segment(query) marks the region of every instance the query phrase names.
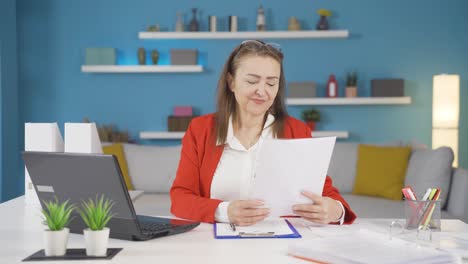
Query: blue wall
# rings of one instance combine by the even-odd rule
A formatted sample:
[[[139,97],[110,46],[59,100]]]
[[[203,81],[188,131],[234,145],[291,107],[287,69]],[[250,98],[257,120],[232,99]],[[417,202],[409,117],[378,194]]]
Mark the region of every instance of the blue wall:
[[[18,134],[19,134],[18,94],[17,57],[17,47],[16,8],[16,0],[2,0],[0,3],[0,96],[0,143],[1,150],[0,155],[0,198],[2,201],[10,199],[23,193],[24,178],[20,169],[20,157],[19,148],[20,142]]]
[[[151,24],[159,23],[161,27],[173,31],[177,11],[185,12],[185,23],[190,21],[190,8],[196,6],[202,10],[202,29],[207,30],[207,15],[217,15],[221,31],[226,29],[226,16],[239,15],[241,30],[254,30],[256,10],[261,1],[225,1],[205,0],[199,1],[109,0],[95,1],[91,0],[71,1],[51,0],[45,1],[17,0],[20,91],[22,122],[79,122],[85,117],[100,123],[114,123],[123,129],[128,129],[135,138],[141,130],[166,130],[166,117],[170,114],[174,105],[193,105],[202,114],[213,112],[216,84],[222,66],[229,53],[240,40],[139,40],[137,34]],[[456,73],[461,75],[461,86],[460,164],[468,168],[468,141],[465,136],[468,130],[467,88],[468,68],[468,37],[466,33],[468,0],[411,0],[377,1],[373,0],[296,1],[287,4],[281,0],[265,2],[268,27],[274,30],[285,30],[289,16],[299,17],[305,29],[313,29],[318,17],[315,10],[328,7],[335,13],[331,24],[337,28],[350,30],[350,39],[328,40],[274,40],[282,46],[285,56],[285,72],[287,81],[316,80],[323,88],[330,73],[338,75],[342,96],[345,75],[348,70],[357,70],[359,74],[359,96],[368,96],[371,78],[404,78],[406,82],[405,94],[412,97],[413,103],[407,106],[332,106],[320,107],[324,119],[319,126],[319,130],[349,130],[351,135],[350,141],[377,142],[400,140],[414,140],[431,145],[432,75],[440,73]],[[150,50],[156,48],[161,52],[161,61],[167,64],[169,48],[197,48],[201,53],[201,60],[207,70],[200,74],[90,74],[81,72],[80,67],[84,62],[85,47],[116,47],[119,52],[119,63],[136,65],[136,51],[140,46]],[[304,107],[289,107],[290,113],[297,118]]]

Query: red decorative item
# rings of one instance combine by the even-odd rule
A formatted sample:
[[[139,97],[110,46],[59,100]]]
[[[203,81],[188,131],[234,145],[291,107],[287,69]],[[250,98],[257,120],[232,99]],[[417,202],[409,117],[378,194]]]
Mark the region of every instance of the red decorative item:
[[[314,121],[308,121],[306,122],[307,126],[312,130],[310,131],[314,131],[316,126],[316,122]]]
[[[327,85],[327,97],[334,98],[338,96],[338,84],[334,75],[330,75]]]

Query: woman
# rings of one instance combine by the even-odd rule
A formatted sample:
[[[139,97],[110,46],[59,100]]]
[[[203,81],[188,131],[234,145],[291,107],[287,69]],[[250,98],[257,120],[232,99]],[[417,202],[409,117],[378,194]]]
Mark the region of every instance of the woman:
[[[226,63],[218,83],[217,108],[216,113],[195,118],[191,123],[182,141],[181,157],[176,177],[170,192],[172,204],[171,211],[176,217],[206,222],[230,222],[241,226],[252,225],[266,218],[269,212],[267,208],[259,208],[263,203],[257,200],[248,200],[248,193],[255,171],[255,154],[265,138],[311,138],[311,131],[304,123],[287,115],[285,104],[285,81],[282,64],[283,56],[277,44],[269,44],[256,40],[249,40],[243,42],[233,50]],[[322,196],[307,192],[301,193],[310,199],[311,203],[294,205],[293,210],[295,214],[313,222],[322,223],[352,223],[356,217],[346,202],[332,185],[331,179],[327,175]]]

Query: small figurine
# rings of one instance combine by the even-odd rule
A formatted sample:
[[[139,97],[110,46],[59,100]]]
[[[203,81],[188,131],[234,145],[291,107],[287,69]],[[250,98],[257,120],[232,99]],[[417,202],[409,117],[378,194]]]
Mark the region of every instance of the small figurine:
[[[290,17],[289,19],[288,30],[291,31],[296,31],[301,30],[301,27],[297,18],[295,17]]]
[[[264,10],[261,4],[257,12],[257,16],[256,27],[257,31],[264,31],[266,30],[265,19]]]

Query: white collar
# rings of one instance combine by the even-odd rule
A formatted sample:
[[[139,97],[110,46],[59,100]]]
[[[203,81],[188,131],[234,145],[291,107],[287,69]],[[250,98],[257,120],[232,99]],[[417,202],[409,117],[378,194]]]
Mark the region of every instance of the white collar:
[[[268,134],[271,134],[271,124],[275,121],[275,117],[271,114],[269,112],[266,120],[260,137],[264,138],[267,137]],[[232,143],[235,137],[234,136],[233,123],[232,118],[232,114],[229,118],[228,128],[226,140],[226,143]],[[216,145],[222,145],[222,143],[218,141],[217,141]]]

